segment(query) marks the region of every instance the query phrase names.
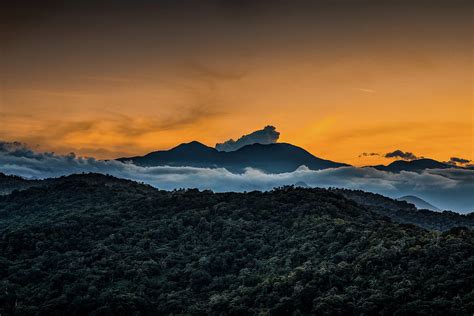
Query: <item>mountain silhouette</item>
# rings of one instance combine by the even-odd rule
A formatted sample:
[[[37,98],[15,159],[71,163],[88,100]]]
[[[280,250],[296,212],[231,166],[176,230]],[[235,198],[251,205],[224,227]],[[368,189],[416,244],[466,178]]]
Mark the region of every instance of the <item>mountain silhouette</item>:
[[[217,167],[217,163],[219,162],[219,152],[215,149],[196,141],[193,141],[189,143],[183,143],[169,150],[158,151],[152,152],[143,156],[139,156],[126,158],[119,158],[118,160],[123,162],[130,161],[137,165],[144,166],[180,166],[203,167]]]
[[[440,169],[453,168],[454,166],[431,159],[424,158],[422,159],[418,159],[410,161],[400,160],[395,161],[386,166],[384,165],[377,165],[372,167],[379,170],[386,171],[394,173],[399,173],[402,171],[420,172],[426,169]]]
[[[440,211],[440,209],[424,200],[418,197],[410,195],[409,195],[398,198],[397,200],[401,201],[405,201],[414,205],[418,209],[425,209],[433,211]]]
[[[196,141],[182,144],[169,150],[151,152],[148,155],[116,159],[123,162],[128,161],[140,166],[182,166],[216,168],[225,168],[232,172],[242,172],[248,167],[258,169],[270,173],[276,173],[291,172],[304,165],[313,170],[342,167],[349,165],[319,158],[299,147],[287,143],[259,144],[258,143],[245,146],[235,151],[227,152],[217,150]]]

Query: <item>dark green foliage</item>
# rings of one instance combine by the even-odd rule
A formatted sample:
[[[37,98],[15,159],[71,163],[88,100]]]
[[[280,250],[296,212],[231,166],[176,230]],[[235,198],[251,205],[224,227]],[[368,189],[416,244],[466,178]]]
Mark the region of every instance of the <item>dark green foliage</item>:
[[[341,194],[321,189],[305,189],[286,187],[269,192],[229,193],[216,194],[208,191],[188,190],[166,192],[133,182],[99,175],[79,175],[63,178],[49,185],[16,192],[0,198],[0,314],[5,315],[80,315],[90,313],[94,315],[227,314],[231,315],[268,314],[272,315],[305,314],[451,314],[468,315],[474,313],[474,232],[465,228],[455,228],[443,233],[428,231],[413,225],[398,224],[345,198]]]

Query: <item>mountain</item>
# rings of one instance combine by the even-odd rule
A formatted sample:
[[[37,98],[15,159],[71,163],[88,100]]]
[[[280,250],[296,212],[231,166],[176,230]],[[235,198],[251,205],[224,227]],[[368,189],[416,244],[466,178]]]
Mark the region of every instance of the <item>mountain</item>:
[[[393,162],[386,166],[384,165],[380,165],[370,166],[379,170],[386,171],[394,173],[399,173],[402,171],[420,172],[426,169],[440,169],[453,168],[453,166],[451,165],[434,160],[433,159],[423,158],[424,159],[419,159],[408,161],[402,160],[398,160]]]
[[[141,156],[116,159],[123,162],[130,161],[137,165],[144,166],[180,166],[203,167],[217,167],[217,165],[220,161],[220,153],[215,149],[196,141],[193,142],[181,144],[169,150],[157,151]]]
[[[248,167],[258,169],[270,173],[276,173],[291,172],[304,165],[311,169],[315,170],[348,166],[347,164],[334,162],[329,160],[325,160],[314,156],[307,151],[299,147],[285,143],[276,143],[263,145],[258,143],[245,146],[235,151],[228,152],[218,151],[199,142],[193,141],[194,142],[182,144],[169,150],[152,152],[144,156],[122,158],[116,159],[123,162],[129,161],[137,165],[144,166],[183,166],[217,168],[225,168],[232,172],[242,172]]]
[[[294,186],[297,187],[306,188],[310,188],[310,186],[306,183],[302,181],[299,181],[295,183]]]
[[[425,209],[433,211],[440,211],[440,209],[436,207],[422,199],[415,196],[409,196],[404,196],[397,199],[397,200],[401,201],[405,201],[414,205],[418,209]]]
[[[474,311],[472,296],[472,277],[474,273],[474,232],[466,228],[453,228],[442,233],[435,233],[414,225],[400,224],[373,210],[381,208],[410,204],[360,192],[348,191],[344,194],[358,196],[366,205],[357,203],[340,192],[324,189],[310,189],[285,187],[266,192],[231,193],[191,190],[162,191],[135,182],[97,174],[83,174],[59,178],[49,183],[0,197],[0,314],[5,315],[244,315],[413,315],[471,315]]]

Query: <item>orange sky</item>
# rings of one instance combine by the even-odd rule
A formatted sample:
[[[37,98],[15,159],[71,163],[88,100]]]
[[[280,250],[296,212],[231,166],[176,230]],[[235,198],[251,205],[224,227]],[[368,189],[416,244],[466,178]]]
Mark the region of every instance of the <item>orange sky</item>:
[[[179,143],[198,140],[210,145],[240,136],[269,124],[275,125],[281,133],[280,140],[301,146],[319,157],[359,165],[391,162],[382,157],[358,157],[363,152],[384,153],[398,149],[441,160],[447,160],[452,156],[473,159],[473,87],[471,6],[465,2],[435,1],[432,6],[428,2],[379,5],[296,6],[288,8],[279,4],[271,8],[263,4],[238,7],[211,6],[199,9],[183,7],[152,8],[131,11],[120,7],[105,12],[94,7],[25,12],[17,11],[11,21],[12,32],[2,35],[0,115],[0,141],[24,141],[37,149],[107,158],[141,154],[154,150],[169,148]]]

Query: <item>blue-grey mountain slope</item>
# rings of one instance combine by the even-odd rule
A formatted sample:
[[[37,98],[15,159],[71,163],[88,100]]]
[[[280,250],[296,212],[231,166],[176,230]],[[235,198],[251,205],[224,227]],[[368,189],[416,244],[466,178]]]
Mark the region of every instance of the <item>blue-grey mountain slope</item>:
[[[441,210],[437,207],[420,198],[415,196],[408,195],[398,198],[397,200],[401,201],[405,201],[414,205],[418,209],[425,209],[433,211],[439,211]]]

